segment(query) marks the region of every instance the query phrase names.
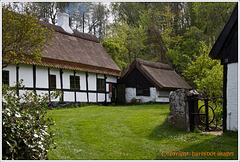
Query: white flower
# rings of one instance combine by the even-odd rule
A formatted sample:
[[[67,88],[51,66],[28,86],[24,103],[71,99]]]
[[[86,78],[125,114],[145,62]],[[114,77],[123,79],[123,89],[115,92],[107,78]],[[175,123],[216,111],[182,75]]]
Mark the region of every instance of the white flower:
[[[36,134],[34,134],[34,137],[38,138],[38,135]]]
[[[20,117],[22,116],[18,113],[16,113],[15,115],[16,117]]]

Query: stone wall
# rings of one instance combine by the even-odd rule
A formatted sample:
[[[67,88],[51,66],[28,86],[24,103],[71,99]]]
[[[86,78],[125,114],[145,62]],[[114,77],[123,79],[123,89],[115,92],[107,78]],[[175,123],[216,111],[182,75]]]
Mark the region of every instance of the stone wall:
[[[179,89],[175,91],[171,91],[169,97],[169,102],[170,100],[169,107],[170,107],[169,118],[168,122],[172,125],[176,126],[183,129],[187,131],[190,131],[189,111],[188,103],[187,100],[187,96],[191,95],[189,91],[184,89]]]

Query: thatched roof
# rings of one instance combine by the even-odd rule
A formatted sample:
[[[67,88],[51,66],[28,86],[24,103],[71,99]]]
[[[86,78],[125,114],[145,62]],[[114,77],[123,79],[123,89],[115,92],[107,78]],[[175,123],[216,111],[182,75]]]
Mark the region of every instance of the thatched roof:
[[[137,59],[135,60],[134,60],[130,66],[122,73],[121,78],[122,81],[130,74],[133,69],[137,68],[146,79],[156,87],[162,89],[167,89],[172,90],[181,88],[186,89],[191,89],[192,87],[187,84],[175,71],[170,65],[161,63],[153,62]]]
[[[112,59],[95,36],[85,33],[75,32],[72,34],[66,32],[59,26],[54,25],[44,22],[39,22],[42,26],[54,29],[54,35],[51,41],[51,45],[45,45],[44,53],[41,56],[43,61],[39,65],[47,66],[66,69],[79,70],[83,71],[99,73],[108,74],[112,75],[119,76],[121,71],[120,69]]]

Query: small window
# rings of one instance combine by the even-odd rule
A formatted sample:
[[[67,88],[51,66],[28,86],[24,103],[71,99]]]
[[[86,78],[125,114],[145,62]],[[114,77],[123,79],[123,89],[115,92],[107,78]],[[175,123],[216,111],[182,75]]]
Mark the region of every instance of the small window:
[[[2,71],[2,83],[8,85],[9,85],[9,71]]]
[[[56,75],[50,75],[50,88],[52,89],[56,89]]]
[[[136,95],[139,96],[150,96],[150,88],[141,87],[137,87],[136,90]]]
[[[78,76],[70,76],[70,89],[78,89],[79,91],[80,87],[80,77]]]
[[[105,80],[103,79],[99,79],[98,77],[97,82],[97,91],[101,92],[105,92]]]

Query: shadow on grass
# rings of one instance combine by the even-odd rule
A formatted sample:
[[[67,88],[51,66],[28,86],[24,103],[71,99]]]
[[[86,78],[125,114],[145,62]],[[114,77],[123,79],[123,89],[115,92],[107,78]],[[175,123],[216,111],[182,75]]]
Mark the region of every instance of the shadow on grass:
[[[175,137],[187,134],[189,132],[187,132],[180,128],[178,128],[169,124],[168,122],[168,118],[166,118],[164,122],[160,125],[156,127],[148,137],[148,139],[153,140],[159,141],[169,139],[173,139]]]
[[[185,148],[178,150],[173,151],[169,153],[165,152],[160,152],[162,153],[156,156],[156,160],[165,160],[163,159],[172,160],[216,160],[237,160],[238,158],[238,133],[236,132],[227,132],[220,136],[216,136],[206,140],[201,140],[201,142],[193,144]],[[196,134],[197,138],[203,134],[198,133],[200,134]]]

